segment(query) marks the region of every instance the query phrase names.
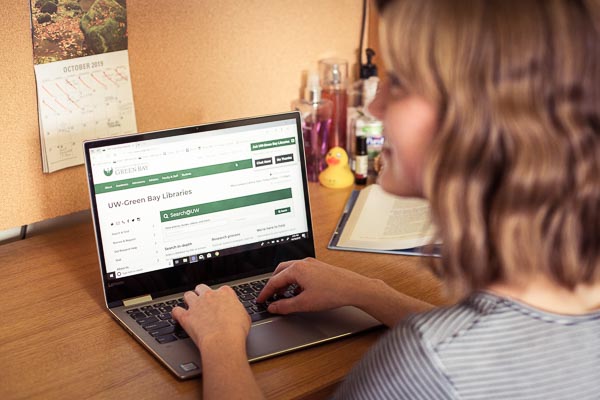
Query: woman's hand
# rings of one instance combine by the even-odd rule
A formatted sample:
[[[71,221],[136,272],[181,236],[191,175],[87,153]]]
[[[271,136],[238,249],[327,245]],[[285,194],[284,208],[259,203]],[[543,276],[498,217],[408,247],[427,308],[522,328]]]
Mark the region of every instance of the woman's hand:
[[[223,286],[214,290],[203,284],[199,284],[194,290],[184,293],[184,299],[188,306],[187,310],[176,306],[172,311],[172,315],[186,331],[200,350],[202,355],[203,391],[203,399],[242,399],[264,399],[263,395],[255,380],[247,360],[246,347],[246,340],[250,327],[250,318],[234,292],[229,286]]]
[[[308,258],[303,260],[284,262],[279,265],[257,299],[257,302],[265,302],[276,293],[284,293],[290,285],[297,285],[295,297],[277,300],[269,305],[268,311],[272,313],[286,314],[296,312],[320,311],[348,305],[356,306],[391,328],[402,318],[411,313],[425,311],[431,309],[432,305],[398,292],[380,280],[368,278],[348,270],[326,264],[313,258]]]
[[[324,263],[313,258],[305,258],[307,259],[284,262],[278,266],[257,299],[259,303],[265,302],[275,294],[285,292],[290,285],[297,285],[296,296],[275,301],[269,305],[268,311],[272,313],[285,314],[296,312],[321,311],[347,305],[355,305],[354,301],[358,291],[364,290],[370,280],[363,276],[348,270],[337,267]]]
[[[176,306],[172,311],[173,316],[185,330],[201,351],[206,341],[217,342],[221,345],[233,344],[237,345],[244,344],[250,328],[250,318],[234,292],[229,286],[223,286],[214,290],[203,284],[199,284],[194,291],[189,291],[184,294],[184,299],[188,306],[187,310]]]

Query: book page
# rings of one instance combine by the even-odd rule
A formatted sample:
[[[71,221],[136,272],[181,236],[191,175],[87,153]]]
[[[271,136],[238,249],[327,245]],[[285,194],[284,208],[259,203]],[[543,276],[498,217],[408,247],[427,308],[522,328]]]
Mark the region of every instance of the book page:
[[[385,250],[392,250],[412,248],[428,244],[432,241],[434,234],[434,228],[430,218],[430,209],[427,200],[418,198],[400,197],[388,194],[378,185],[371,185],[361,191],[338,242],[338,246]]]

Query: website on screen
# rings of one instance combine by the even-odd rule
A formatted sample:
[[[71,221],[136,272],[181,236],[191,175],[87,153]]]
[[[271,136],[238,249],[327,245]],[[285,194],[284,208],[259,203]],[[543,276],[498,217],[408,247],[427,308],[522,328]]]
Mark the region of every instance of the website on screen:
[[[201,263],[209,258],[220,257],[250,248],[268,246],[305,237],[308,229],[302,179],[302,170],[295,121],[280,121],[253,126],[183,135],[91,149],[90,156],[98,217],[108,278],[115,279],[160,269],[191,263]]]

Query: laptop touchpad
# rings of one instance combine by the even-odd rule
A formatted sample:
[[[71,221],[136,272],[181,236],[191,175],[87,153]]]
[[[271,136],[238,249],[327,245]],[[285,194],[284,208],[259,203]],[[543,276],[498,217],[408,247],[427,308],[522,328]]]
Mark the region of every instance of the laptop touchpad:
[[[247,341],[247,348],[248,358],[250,359],[271,355],[320,341],[327,337],[318,330],[307,325],[306,320],[295,316],[287,316],[284,318],[277,318],[252,326]]]

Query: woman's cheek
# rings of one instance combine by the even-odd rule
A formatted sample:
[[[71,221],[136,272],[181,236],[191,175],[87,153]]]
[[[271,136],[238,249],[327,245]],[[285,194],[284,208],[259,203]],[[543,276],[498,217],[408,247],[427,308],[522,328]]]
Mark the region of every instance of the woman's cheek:
[[[377,178],[377,182],[384,190],[385,191],[390,193],[394,193],[394,191],[392,187],[390,187],[390,178],[388,173],[384,167],[379,173],[378,177]]]
[[[396,193],[398,189],[399,182],[395,178],[393,173],[393,162],[389,155],[389,152],[381,152],[381,160],[382,166],[378,176],[377,183],[386,191],[392,193]]]

